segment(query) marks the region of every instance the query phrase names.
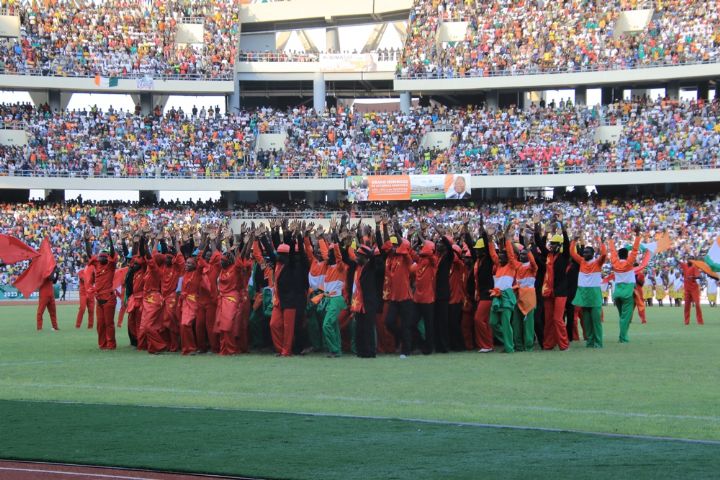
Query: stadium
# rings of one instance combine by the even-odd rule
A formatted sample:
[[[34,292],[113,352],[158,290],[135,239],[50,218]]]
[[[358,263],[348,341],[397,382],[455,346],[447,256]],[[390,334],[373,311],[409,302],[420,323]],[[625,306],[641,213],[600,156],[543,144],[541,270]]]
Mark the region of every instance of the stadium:
[[[720,375],[716,366],[720,318],[716,305],[720,266],[720,0],[613,0],[609,1],[481,0],[0,0],[0,479],[235,479],[717,478],[720,465]]]

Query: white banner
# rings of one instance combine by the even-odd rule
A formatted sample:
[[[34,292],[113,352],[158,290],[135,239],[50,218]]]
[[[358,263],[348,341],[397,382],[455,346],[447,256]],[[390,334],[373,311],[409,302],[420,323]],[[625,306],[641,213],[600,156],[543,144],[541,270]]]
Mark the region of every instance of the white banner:
[[[319,54],[321,72],[376,72],[378,68],[377,64],[378,60],[377,54],[363,53],[365,54]]]

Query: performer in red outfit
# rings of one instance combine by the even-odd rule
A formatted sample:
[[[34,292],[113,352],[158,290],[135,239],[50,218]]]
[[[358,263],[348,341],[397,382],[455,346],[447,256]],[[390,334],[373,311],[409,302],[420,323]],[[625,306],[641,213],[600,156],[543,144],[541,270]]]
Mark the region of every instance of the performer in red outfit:
[[[92,268],[87,266],[78,272],[79,288],[79,295],[80,303],[75,325],[76,329],[81,327],[86,309],[88,313],[88,328],[92,329],[94,325],[95,305],[95,297],[91,287],[94,282],[93,276],[94,276]]]
[[[700,300],[700,289],[697,281],[700,277],[700,270],[693,263],[693,257],[688,257],[687,263],[678,263],[683,273],[684,281],[684,324],[689,326],[690,318],[691,303],[695,303],[696,318],[697,324],[702,325],[704,324]]]
[[[141,255],[145,255],[146,263],[146,268],[143,289],[143,299],[142,312],[138,340],[138,349],[146,349],[151,354],[156,354],[166,351],[168,347],[166,340],[161,333],[164,329],[163,324],[163,301],[161,293],[161,287],[163,271],[162,267],[165,261],[165,256],[158,252],[150,253],[154,245],[147,252],[144,247],[145,239],[141,238]]]
[[[222,254],[220,250],[211,246],[211,242],[206,239],[202,250],[202,254],[198,259],[198,268],[202,269],[207,278],[207,282],[202,282],[198,299],[199,307],[195,326],[195,330],[198,352],[204,353],[210,350],[215,353],[219,353],[220,349],[218,337],[214,330],[218,299],[218,279],[221,268],[221,258]]]
[[[188,355],[197,353],[197,347],[195,339],[195,332],[194,323],[196,322],[198,309],[198,297],[204,274],[203,270],[197,268],[197,262],[196,258],[192,257],[185,262],[185,276],[184,274],[181,295],[181,310],[180,331],[183,355]]]
[[[163,330],[162,334],[166,339],[169,351],[174,352],[179,350],[179,325],[177,305],[177,290],[179,280],[185,269],[185,260],[176,242],[176,251],[175,255],[169,254],[164,255],[164,264],[162,269],[161,292],[163,299]],[[161,249],[165,252],[165,248],[161,242]]]
[[[54,294],[54,285],[57,281],[58,277],[58,272],[56,267],[50,275],[44,279],[39,289],[39,300],[36,318],[37,330],[42,330],[43,324],[43,315],[46,307],[49,313],[53,330],[55,331],[59,330],[57,320],[56,306]]]
[[[86,254],[91,258],[88,264],[94,271],[94,283],[92,287],[95,293],[97,302],[96,311],[98,342],[100,349],[111,350],[116,348],[114,316],[116,303],[113,283],[118,257],[115,251],[112,235],[108,233],[109,250],[103,250],[96,256],[92,256],[89,238],[90,230],[86,231]]]

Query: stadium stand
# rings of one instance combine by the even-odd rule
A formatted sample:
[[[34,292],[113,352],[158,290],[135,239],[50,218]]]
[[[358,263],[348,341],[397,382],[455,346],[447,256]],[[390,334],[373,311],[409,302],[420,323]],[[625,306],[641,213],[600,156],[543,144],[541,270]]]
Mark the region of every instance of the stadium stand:
[[[237,49],[239,2],[218,0],[155,2],[131,2],[120,0],[107,0],[103,2],[58,0],[43,3],[23,2],[9,5],[8,13],[22,18],[20,38],[5,38],[0,40],[0,73],[11,74],[55,76],[102,76],[128,78],[148,75],[164,78],[199,78],[207,80],[232,78]],[[202,43],[190,44],[177,43],[178,27],[186,23],[203,24]]]
[[[334,108],[322,116],[307,108],[276,110],[267,108],[223,115],[217,110],[185,112],[171,108],[163,115],[159,109],[147,117],[136,112],[90,110],[51,112],[47,106],[35,108],[30,105],[1,105],[0,112],[5,125],[25,124],[30,137],[26,146],[5,146],[0,161],[0,175],[53,175],[185,177],[325,177],[365,174],[462,173],[489,175],[673,170],[720,167],[720,101],[674,102],[664,99],[641,98],[602,107],[573,106],[570,102],[519,109],[479,109],[416,108],[408,115],[400,113],[376,113],[358,114]],[[620,135],[615,143],[596,141],[595,132],[600,125],[620,125]],[[423,137],[439,132],[450,132],[448,148],[424,147]],[[280,138],[274,142],[256,140],[274,133]]]
[[[403,59],[398,65],[397,76],[415,78],[422,77],[443,78],[579,72],[583,71],[629,69],[652,66],[670,66],[717,62],[720,43],[720,6],[716,0],[639,2],[626,0],[603,2],[554,2],[539,0],[478,2],[454,0],[417,0],[411,11]],[[645,7],[653,12],[649,21],[640,31],[620,32],[617,19],[625,12],[633,12]]]

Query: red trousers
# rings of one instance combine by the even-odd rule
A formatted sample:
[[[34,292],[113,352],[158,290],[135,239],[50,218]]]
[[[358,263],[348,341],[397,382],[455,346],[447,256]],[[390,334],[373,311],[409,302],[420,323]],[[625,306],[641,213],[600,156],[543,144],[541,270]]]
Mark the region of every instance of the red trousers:
[[[491,300],[481,300],[478,303],[474,316],[475,338],[475,344],[481,349],[494,349],[492,330],[489,323],[490,313],[492,302]]]
[[[138,349],[147,349],[148,352],[153,354],[167,350],[166,338],[162,337],[163,323],[163,302],[162,297],[159,292],[148,292],[145,296],[143,300],[142,314],[140,326],[140,331],[138,339]]]
[[[128,331],[131,336],[138,339],[140,323],[141,319],[142,311],[142,297],[131,296],[128,300]]]
[[[387,314],[387,302],[384,302],[382,312],[376,315],[377,346],[377,352],[380,353],[392,354],[396,353],[396,345],[394,337],[385,324],[385,318]]]
[[[114,315],[116,306],[116,299],[114,295],[109,298],[105,299],[98,298],[96,304],[97,331],[98,335],[98,344],[100,349],[107,349],[111,350],[116,348]]]
[[[565,305],[568,297],[545,297],[544,302],[545,321],[544,328],[544,336],[543,349],[549,350],[553,349],[556,345],[562,350],[567,350],[569,343],[566,327],[564,321]]]
[[[168,346],[168,350],[172,352],[177,352],[179,349],[179,325],[177,303],[177,294],[174,292],[163,298],[163,325],[165,330],[162,333]]]
[[[209,349],[216,353],[219,353],[219,340],[214,330],[214,326],[217,304],[215,300],[200,301],[195,324],[195,335],[198,351],[203,353],[208,351]]]
[[[466,350],[473,350],[474,346],[474,312],[470,310],[463,309],[462,313],[461,324],[461,329],[463,340],[463,344]]]
[[[687,326],[689,324],[690,320],[691,303],[695,303],[696,318],[697,324],[704,324],[700,302],[700,293],[698,289],[686,287],[684,291],[684,322]]]
[[[92,329],[94,325],[94,318],[95,300],[94,296],[84,295],[80,295],[80,303],[75,325],[77,329],[81,327],[83,319],[86,309],[88,313],[88,328]]]
[[[123,303],[122,301],[120,310],[118,316],[117,328],[121,328],[123,324],[124,319],[127,309],[127,305],[124,301]]]
[[[349,308],[341,311],[340,315],[338,317],[338,325],[340,329],[341,335],[341,347],[343,352],[351,352],[352,348],[352,339],[353,335],[352,326],[352,317]]]
[[[235,335],[238,353],[249,353],[249,321],[251,306],[249,299],[246,298],[241,301],[236,316],[234,325],[235,329]]]
[[[233,355],[238,353],[236,338],[238,330],[236,324],[237,312],[239,308],[236,296],[220,296],[218,299],[218,307],[216,311],[216,316],[214,324],[214,332],[219,336],[219,355]]]
[[[190,298],[182,299],[180,327],[180,333],[182,348],[182,354],[187,355],[197,351],[197,347],[195,339],[195,332],[194,325],[196,321],[198,309],[198,305],[197,301]]]
[[[56,309],[56,305],[55,301],[54,296],[46,296],[40,295],[39,300],[36,318],[37,330],[41,330],[43,326],[43,315],[46,308],[49,312],[50,317],[53,330],[58,328]]]
[[[283,356],[291,356],[294,336],[294,329],[296,309],[281,309],[280,306],[274,306],[272,312],[270,323],[270,327],[272,339],[275,348],[278,353]]]

